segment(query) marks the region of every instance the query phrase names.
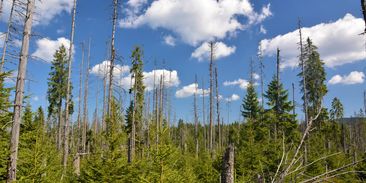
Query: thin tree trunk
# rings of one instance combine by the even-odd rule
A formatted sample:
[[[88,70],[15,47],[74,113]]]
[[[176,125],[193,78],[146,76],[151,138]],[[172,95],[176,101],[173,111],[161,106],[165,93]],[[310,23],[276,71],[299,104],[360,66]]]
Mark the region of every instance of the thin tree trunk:
[[[102,130],[103,132],[106,131],[106,119],[107,99],[107,73],[102,73],[104,74],[103,83],[103,105],[102,122]],[[104,72],[106,69],[107,68],[104,68]]]
[[[107,108],[108,117],[110,117],[111,110],[111,106],[113,91],[113,76],[114,64],[116,55],[115,50],[115,37],[116,27],[118,15],[118,0],[113,0],[113,10],[114,8],[113,17],[112,29],[111,48],[111,54],[110,65],[109,76],[108,95],[108,110]],[[107,130],[108,132],[108,129]]]
[[[18,69],[18,75],[17,77],[16,88],[14,105],[13,122],[11,131],[10,150],[10,157],[8,169],[7,182],[10,183],[16,181],[17,163],[18,152],[19,136],[21,120],[21,116],[23,100],[25,79],[28,59],[29,44],[31,35],[32,28],[33,14],[35,4],[35,0],[27,0],[27,7],[24,27],[22,44]]]
[[[74,40],[75,24],[76,12],[77,0],[74,0],[73,7],[72,21],[71,30],[71,36],[69,49],[68,68],[67,87],[66,97],[65,114],[65,128],[64,133],[65,131],[64,138],[64,144],[63,163],[63,176],[66,174],[67,166],[69,151],[69,119],[70,115],[69,112],[71,96],[71,80],[72,64],[73,46]]]
[[[79,85],[78,108],[78,115],[77,119],[78,127],[78,136],[77,145],[78,151],[76,152],[80,153],[81,141],[82,137],[81,122],[82,124],[81,115],[82,91],[83,79],[84,61],[84,55],[85,51],[84,48],[84,44],[82,44],[82,57],[80,67],[79,81]]]
[[[15,4],[16,0],[13,0],[8,21],[7,28],[7,32],[5,33],[5,37],[3,47],[1,60],[0,65],[0,73],[3,73],[3,66],[4,68],[6,54],[8,42],[9,42],[10,32],[12,26],[13,20],[13,16]],[[3,11],[3,0],[1,0],[0,11],[0,18],[1,18]]]
[[[91,44],[89,39],[88,54],[86,70],[86,74],[84,84],[84,98],[83,115],[83,122],[82,137],[82,141],[83,153],[85,153],[86,152],[87,138],[86,136],[88,128],[87,129],[88,123],[88,94],[89,80],[89,76],[90,58],[90,54]]]
[[[194,114],[195,130],[195,153],[197,159],[198,157],[199,150],[198,137],[198,122],[197,105],[197,95],[198,89],[197,74],[195,77],[195,84],[194,101]]]
[[[59,111],[58,118],[58,130],[57,145],[57,149],[60,150],[62,149],[62,139],[64,123],[63,118],[62,104],[63,100],[62,101],[62,96],[59,96],[59,100],[58,113]]]
[[[213,151],[213,69],[214,51],[214,46],[215,46],[214,42],[210,42],[210,62],[209,66],[210,84],[210,89],[209,110],[209,121],[210,125],[209,130],[209,147],[211,154]]]
[[[206,122],[205,106],[205,93],[204,84],[204,80],[202,80],[202,120],[204,133],[203,131],[204,136],[203,134],[204,138],[204,145],[207,150],[207,137]]]
[[[302,29],[301,22],[299,19],[298,23],[299,33],[300,43],[299,41],[300,47],[300,58],[302,74],[303,83],[303,87],[304,97],[303,96],[304,104],[304,109],[305,121],[307,125],[309,117],[308,114],[308,103],[307,96],[306,79],[305,67],[304,54],[303,42],[302,33]]]
[[[220,150],[222,146],[222,139],[220,119],[220,100],[219,96],[218,81],[218,76],[217,65],[215,68],[215,79],[216,95],[216,107],[217,117],[218,133],[218,146]]]

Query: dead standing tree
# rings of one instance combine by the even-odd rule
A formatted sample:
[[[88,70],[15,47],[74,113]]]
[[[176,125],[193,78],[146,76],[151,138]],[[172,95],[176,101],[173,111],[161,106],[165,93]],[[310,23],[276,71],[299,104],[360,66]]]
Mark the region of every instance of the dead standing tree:
[[[17,79],[16,84],[16,88],[14,105],[13,122],[11,131],[10,148],[10,157],[8,169],[7,182],[10,183],[16,181],[17,163],[18,152],[19,136],[21,120],[22,105],[23,103],[24,89],[26,72],[28,59],[29,44],[31,35],[32,27],[33,16],[35,4],[35,0],[28,0],[27,3],[26,13],[24,26],[22,43],[19,62]]]
[[[109,68],[109,76],[108,95],[108,99],[107,116],[110,117],[111,113],[111,104],[113,96],[113,76],[114,64],[116,56],[115,45],[115,39],[116,27],[118,16],[118,0],[113,0],[113,10],[112,29],[111,48],[111,56]],[[107,130],[108,132],[108,127]]]
[[[69,126],[70,116],[69,111],[71,103],[71,79],[73,52],[74,35],[75,31],[75,24],[76,12],[77,0],[74,0],[73,5],[72,17],[71,28],[71,34],[68,58],[68,70],[67,85],[65,111],[65,121],[64,138],[64,142],[63,163],[63,177],[66,173],[67,165],[69,153]]]
[[[84,84],[84,97],[83,116],[83,121],[82,126],[83,124],[82,131],[82,144],[84,154],[86,152],[87,138],[87,132],[88,126],[87,128],[88,122],[88,94],[89,82],[90,56],[91,42],[89,39],[88,53],[87,64],[86,68],[86,72]]]
[[[210,51],[210,57],[209,72],[210,78],[209,99],[209,149],[212,155],[213,151],[213,131],[214,133],[213,126],[213,88],[213,64],[214,58],[215,44],[213,41],[209,43]]]
[[[7,32],[5,34],[4,42],[3,47],[1,59],[0,66],[0,73],[3,73],[3,68],[5,63],[5,59],[7,50],[7,47],[9,42],[10,34],[12,26],[13,20],[14,9],[16,1],[17,0],[13,0],[12,3],[9,18],[8,17]],[[3,11],[2,12],[3,4],[3,0],[1,0],[0,12],[0,16],[2,15]]]

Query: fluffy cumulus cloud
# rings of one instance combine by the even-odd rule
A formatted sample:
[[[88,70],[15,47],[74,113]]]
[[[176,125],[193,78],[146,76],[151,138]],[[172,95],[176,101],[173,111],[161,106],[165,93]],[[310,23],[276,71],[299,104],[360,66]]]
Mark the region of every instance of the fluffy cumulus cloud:
[[[191,45],[197,45],[205,41],[216,39],[221,39],[234,34],[249,27],[250,26],[261,22],[268,17],[272,15],[269,4],[263,7],[261,12],[256,12],[249,0],[224,0],[217,2],[213,0],[159,0],[153,1],[145,6],[140,5],[138,9],[132,6],[134,4],[138,5],[147,3],[146,1],[140,0],[130,0],[127,4],[131,7],[127,11],[127,17],[120,21],[120,26],[127,28],[134,28],[146,25],[154,29],[161,28],[171,31],[184,42]]]
[[[228,102],[232,102],[236,101],[240,99],[240,96],[236,94],[233,94],[233,95],[227,98],[225,98],[225,101]]]
[[[236,49],[236,47],[235,46],[229,47],[231,46],[228,46],[222,42],[217,42],[216,44],[215,42],[214,50],[215,56],[214,54],[215,59],[218,59],[223,58],[229,56],[234,53],[235,53]],[[200,61],[209,60],[210,58],[210,44],[206,42],[205,42],[192,53],[191,57],[194,58],[198,59]]]
[[[68,52],[70,45],[70,41],[67,39],[63,37],[61,37],[56,40],[52,40],[48,38],[43,38],[36,41],[36,50],[32,55],[32,57],[34,57],[37,59],[39,59],[46,62],[50,62],[53,60],[53,56],[55,53],[60,47],[60,46],[64,45]],[[75,53],[74,50],[73,53]]]
[[[350,14],[346,14],[344,17],[334,22],[327,23],[323,23],[310,27],[306,27],[302,29],[304,39],[310,37],[318,48],[322,59],[327,67],[333,67],[355,62],[360,61],[366,58],[364,40],[359,34],[363,32],[364,28],[364,21],[360,18],[356,18]],[[299,55],[298,45],[299,39],[299,34],[298,30],[286,34],[277,36],[271,39],[265,39],[261,41],[262,50],[265,56],[275,56],[277,47],[281,49],[281,53],[284,63],[282,64],[282,68],[291,67],[296,67],[298,64],[298,60],[297,56]]]
[[[172,71],[162,69],[158,70],[154,70],[149,72],[143,72],[144,78],[145,90],[150,91],[154,89],[154,85],[156,88],[160,83],[161,78],[163,83],[165,88],[177,87],[180,83],[178,72],[174,70]],[[133,80],[131,73],[130,75],[125,76],[120,79],[118,84],[123,88],[127,89],[131,88],[131,84],[135,83],[134,82],[134,78]]]
[[[365,74],[362,72],[354,71],[350,73],[351,74],[340,76],[342,75],[336,75],[331,78],[328,83],[331,85],[341,84],[346,85],[360,84],[364,83],[365,78]]]
[[[35,12],[34,20],[35,20],[33,24],[36,25],[45,25],[49,24],[52,19],[57,16],[63,13],[64,12],[70,13],[73,6],[73,0],[44,0],[42,1],[36,1],[36,5]],[[7,21],[8,17],[9,17],[12,1],[13,0],[5,0],[4,3],[4,12],[3,21]]]
[[[101,63],[94,66],[90,69],[90,73],[100,77],[103,77],[110,72],[110,61],[106,60]],[[126,65],[121,66],[123,65],[116,64],[114,67],[113,72],[113,76],[119,78],[125,75],[130,72],[130,67]]]
[[[193,96],[196,92],[197,95],[202,97],[204,94],[205,96],[209,93],[209,89],[205,89],[199,88],[197,83],[192,83],[192,84],[185,86],[178,90],[176,92],[175,96],[178,98],[185,98]]]
[[[225,86],[238,86],[242,89],[244,90],[247,89],[248,85],[249,85],[249,81],[245,80],[246,79],[241,79],[239,78],[238,80],[230,81],[226,81],[222,84]]]
[[[164,36],[163,40],[164,38],[164,42],[166,45],[173,46],[173,48],[176,44],[176,40],[173,36],[169,35],[165,36]]]

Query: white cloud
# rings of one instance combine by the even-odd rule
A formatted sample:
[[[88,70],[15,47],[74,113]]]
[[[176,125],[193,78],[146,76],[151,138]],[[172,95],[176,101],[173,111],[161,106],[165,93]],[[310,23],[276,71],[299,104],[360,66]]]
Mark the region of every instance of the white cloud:
[[[174,46],[173,47],[176,45],[176,41],[174,37],[170,35],[166,36],[164,38],[164,43],[170,46]]]
[[[145,4],[147,3],[147,0],[128,0],[127,4],[132,8],[140,8]]]
[[[350,14],[346,14],[344,17],[336,21],[337,22],[323,23],[310,27],[306,27],[302,29],[304,39],[310,37],[318,48],[321,58],[327,67],[333,67],[355,62],[360,61],[366,58],[364,38],[358,34],[364,31],[364,21],[360,18],[356,18]],[[263,52],[265,56],[275,56],[277,48],[281,48],[281,56],[284,61],[281,68],[292,67],[296,67],[298,64],[298,57],[299,53],[298,49],[299,35],[298,30],[282,35],[278,35],[277,37],[270,39],[265,39],[261,41]]]
[[[223,0],[218,3],[213,0],[157,0],[151,2],[145,9],[137,12],[130,6],[131,10],[127,10],[127,17],[120,21],[120,27],[135,28],[146,25],[154,29],[161,28],[174,32],[184,42],[191,45],[197,45],[205,41],[216,39],[223,39],[238,32],[247,28],[252,25],[257,24],[261,22],[272,14],[270,10],[270,4],[262,8],[261,13],[256,12],[249,0]]]
[[[238,78],[240,79],[233,81],[226,81],[222,84],[225,86],[238,86],[242,89],[244,90],[247,89],[248,85],[249,87],[249,81],[242,79]]]
[[[35,58],[40,59],[47,62],[51,62],[55,53],[60,47],[62,45],[64,45],[68,54],[68,52],[70,45],[70,41],[67,39],[63,37],[62,37],[55,40],[51,40],[47,38],[43,38],[36,41],[36,50],[32,55],[32,57],[37,57]],[[75,53],[75,51],[72,52]]]
[[[240,99],[240,96],[236,94],[233,94],[233,95],[227,98],[225,98],[226,103],[227,102],[231,102],[236,101]]]
[[[158,87],[160,83],[160,79],[163,79],[163,83],[165,88],[177,87],[180,83],[178,72],[174,70],[173,71],[169,71],[164,69],[159,69],[161,70],[155,70],[148,72],[143,72],[145,89],[148,91],[150,91],[154,89],[154,81],[155,83],[155,87]],[[119,84],[119,85],[125,89],[130,89],[132,84],[134,83],[134,79],[131,79],[132,74],[128,74],[130,75],[121,78]]]
[[[209,92],[209,89],[204,89],[198,88],[198,84],[196,83],[192,83],[192,84],[185,86],[178,90],[176,92],[175,96],[178,98],[186,98],[192,96],[196,93],[198,95],[202,97],[203,95],[203,93],[205,93],[205,97]]]
[[[229,56],[234,53],[235,53],[236,49],[236,47],[235,46],[229,47],[231,46],[228,46],[222,42],[217,42],[216,44],[215,42],[214,50],[215,56],[214,54],[215,59],[218,59],[223,58]],[[210,44],[206,42],[205,42],[192,53],[191,57],[198,59],[200,61],[209,60],[210,58]]]
[[[365,78],[365,74],[362,72],[354,71],[349,74],[350,75],[346,75],[340,76],[342,75],[336,75],[331,78],[328,83],[332,85],[341,84],[345,85],[360,84],[364,83]]]
[[[267,34],[267,31],[263,25],[261,25],[260,28],[260,33],[265,34]]]
[[[73,0],[44,0],[40,1],[36,1],[36,5],[34,19],[33,25],[45,25],[49,24],[51,20],[57,16],[61,15],[64,12],[70,13],[73,6]],[[5,0],[4,3],[4,8],[3,6],[4,12],[3,21],[7,21],[9,16],[12,2],[12,0]]]
[[[90,73],[96,75],[100,77],[104,77],[105,75],[109,73],[110,69],[110,61],[106,60],[101,63],[94,66],[90,69]],[[129,73],[130,69],[130,67],[126,65],[121,66],[123,65],[116,64],[114,67],[113,72],[113,76],[119,78],[128,73]]]

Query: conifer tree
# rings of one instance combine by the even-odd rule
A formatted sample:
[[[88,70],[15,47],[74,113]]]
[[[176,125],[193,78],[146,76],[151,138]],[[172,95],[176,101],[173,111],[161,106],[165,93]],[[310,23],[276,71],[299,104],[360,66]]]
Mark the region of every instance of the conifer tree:
[[[49,106],[48,104],[48,117],[57,116],[58,126],[58,138],[57,141],[59,150],[61,146],[61,137],[63,124],[62,113],[62,106],[63,102],[66,97],[67,83],[67,61],[68,57],[66,51],[65,45],[61,45],[54,55],[54,59],[51,63],[51,72],[49,73],[48,84],[48,89],[47,94]]]
[[[288,95],[288,91],[283,88],[283,84],[282,83],[278,81],[276,77],[273,77],[272,81],[269,83],[267,92],[264,95],[267,100],[267,105],[271,108],[266,113],[270,112],[274,114],[275,118],[275,122],[277,125],[277,127],[284,131],[292,130],[295,129],[296,125],[296,121],[294,121],[294,117],[291,113],[293,109],[293,105],[290,100],[289,102]]]
[[[324,63],[321,59],[316,47],[310,38],[308,38],[304,47],[304,71],[300,72],[298,76],[305,76],[306,86],[303,86],[303,81],[299,84],[307,89],[305,95],[303,89],[303,99],[306,99],[308,104],[309,109],[308,113],[309,119],[318,113],[321,108],[322,101],[327,92],[327,87],[325,83],[326,79],[326,74],[324,68]]]
[[[6,179],[7,165],[9,154],[8,147],[9,149],[9,136],[10,138],[9,129],[10,125],[11,127],[12,114],[10,111],[11,106],[12,106],[10,101],[9,98],[11,90],[11,88],[9,88],[5,87],[5,78],[7,78],[8,77],[10,73],[0,73],[0,182],[5,181]]]
[[[242,106],[242,110],[241,112],[243,117],[247,119],[247,120],[250,119],[254,120],[258,119],[260,112],[260,106],[256,92],[253,83],[249,83],[248,87],[247,88],[247,93],[243,100]]]
[[[144,138],[139,135],[138,135],[142,128],[143,121],[143,117],[144,97],[145,87],[143,81],[144,77],[143,72],[143,70],[142,51],[140,47],[136,47],[133,51],[131,56],[132,62],[132,66],[131,71],[130,71],[134,80],[134,83],[130,90],[130,94],[133,94],[134,99],[133,101],[133,105],[131,129],[130,140],[131,144],[130,151],[131,149],[130,157],[132,161],[134,155],[136,139],[139,142]]]

